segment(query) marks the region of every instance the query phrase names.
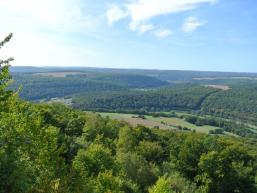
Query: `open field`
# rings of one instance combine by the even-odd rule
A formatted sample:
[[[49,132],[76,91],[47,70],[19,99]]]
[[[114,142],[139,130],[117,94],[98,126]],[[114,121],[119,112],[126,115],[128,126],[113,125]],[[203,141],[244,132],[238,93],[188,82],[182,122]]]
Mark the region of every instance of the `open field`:
[[[179,125],[180,126],[182,127],[186,127],[189,129],[194,130],[197,132],[205,133],[209,133],[210,130],[214,130],[219,128],[218,127],[208,126],[197,126],[193,124],[187,122],[183,119],[179,118],[173,118],[159,117],[145,116],[146,119],[139,118],[132,114],[111,113],[99,113],[103,116],[108,116],[113,119],[122,120],[127,122],[134,126],[138,125],[139,124],[144,125],[148,127],[153,127],[157,126],[161,129],[171,129],[178,130]]]
[[[40,103],[45,103],[49,104],[54,103],[62,103],[68,106],[71,106],[72,104],[72,99],[70,98],[59,98],[55,97],[57,98],[52,98],[49,100],[41,100]]]
[[[205,87],[209,87],[219,89],[225,91],[232,89],[228,86],[226,85],[204,85]]]
[[[83,74],[82,72],[74,71],[63,71],[59,72],[48,72],[36,73],[33,75],[45,76],[49,76],[57,78],[64,78],[68,76],[69,75],[74,75]]]

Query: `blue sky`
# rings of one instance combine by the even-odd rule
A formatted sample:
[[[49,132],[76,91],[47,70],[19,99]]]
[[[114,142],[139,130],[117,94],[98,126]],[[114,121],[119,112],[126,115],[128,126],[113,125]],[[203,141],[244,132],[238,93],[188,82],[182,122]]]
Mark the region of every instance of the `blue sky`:
[[[7,0],[0,0],[0,37],[3,38],[8,32],[14,32],[14,37],[11,43],[2,50],[1,57],[14,56],[16,61],[12,64],[18,66],[74,66],[128,68],[168,69],[185,70],[237,71],[257,72],[257,0],[93,0]]]

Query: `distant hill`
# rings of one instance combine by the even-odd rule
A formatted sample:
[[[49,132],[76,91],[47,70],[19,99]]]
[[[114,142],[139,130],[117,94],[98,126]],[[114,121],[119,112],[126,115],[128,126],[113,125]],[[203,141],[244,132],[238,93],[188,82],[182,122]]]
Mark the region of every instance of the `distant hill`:
[[[192,79],[199,78],[253,78],[257,78],[257,73],[237,72],[222,72],[200,71],[193,71],[171,70],[160,70],[132,69],[124,69],[104,68],[82,67],[11,67],[11,72],[14,73],[28,73],[45,72],[68,71],[74,71],[94,73],[103,73],[126,74],[134,74],[154,77],[161,80],[166,81],[191,81]]]
[[[37,70],[37,68],[25,69],[17,71],[17,69],[13,71],[13,77],[14,81],[10,88],[17,90],[21,85],[22,87],[20,95],[23,99],[32,100],[36,100],[49,99],[57,97],[65,97],[80,93],[94,92],[101,91],[122,91],[130,89],[152,88],[165,86],[169,84],[167,81],[163,81],[153,77],[143,75],[131,74],[126,74],[124,75],[112,73],[86,72],[76,71],[47,71],[47,69],[43,69],[42,71]]]

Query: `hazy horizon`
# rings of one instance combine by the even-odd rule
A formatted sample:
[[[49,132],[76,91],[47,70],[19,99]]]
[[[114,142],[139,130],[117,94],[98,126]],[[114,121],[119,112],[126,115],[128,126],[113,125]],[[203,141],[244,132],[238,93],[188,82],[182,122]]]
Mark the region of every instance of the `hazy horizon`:
[[[183,70],[177,69],[166,69],[148,68],[129,68],[123,67],[125,68],[113,67],[102,67],[82,66],[18,66],[12,65],[11,68],[13,67],[18,68],[16,67],[25,68],[49,68],[69,69],[78,69],[82,68],[97,69],[103,69],[126,70],[138,70],[161,71],[186,71],[191,72],[189,71],[196,72],[210,72],[227,73],[244,73],[257,74],[257,72],[243,71],[217,71],[209,70],[211,71],[201,70],[193,70],[187,69]]]

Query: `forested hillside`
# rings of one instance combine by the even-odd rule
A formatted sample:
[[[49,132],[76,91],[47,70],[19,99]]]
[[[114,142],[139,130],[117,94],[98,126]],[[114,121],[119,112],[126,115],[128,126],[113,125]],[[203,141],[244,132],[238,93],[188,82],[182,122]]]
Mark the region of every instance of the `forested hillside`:
[[[20,92],[20,97],[27,100],[36,100],[49,99],[57,97],[62,97],[69,96],[76,93],[85,92],[89,92],[102,90],[103,91],[124,90],[125,88],[119,85],[106,82],[100,82],[69,77],[70,78],[61,78],[41,76],[26,75],[14,75],[15,81],[10,87],[17,91],[19,87],[23,87]]]
[[[255,85],[244,85],[239,87],[235,87],[232,89],[226,92],[218,92],[213,94],[204,101],[201,107],[202,111],[224,117],[229,118],[236,118],[246,120],[250,122],[256,122],[257,112],[257,84],[253,84]]]
[[[148,88],[164,86],[168,84],[167,82],[156,79],[151,77],[140,75],[127,75],[129,74],[123,76],[115,74],[105,73],[86,73],[74,72],[74,75],[69,75],[65,76],[66,73],[69,74],[69,72],[54,72],[47,74],[43,73],[29,74],[31,73],[13,74],[14,81],[11,85],[11,89],[17,90],[22,84],[22,88],[20,92],[20,97],[27,100],[36,100],[49,99],[57,97],[64,97],[73,95],[79,93],[84,93],[96,91],[120,91],[127,90],[131,88]]]
[[[86,94],[78,95],[74,97],[73,104],[74,108],[87,109],[118,110],[133,110],[158,111],[169,111],[173,109],[192,109],[190,110],[198,109],[204,99],[209,95],[217,91],[216,89],[204,87],[196,85],[186,84],[179,84],[181,85],[171,87],[167,87],[158,89],[146,90],[138,90],[123,92],[106,92]]]
[[[257,193],[257,143],[255,139],[227,137],[200,134],[193,132],[174,132],[167,130],[152,129],[140,125],[133,127],[126,123],[105,118],[95,113],[87,113],[71,109],[61,104],[33,104],[20,100],[17,94],[7,90],[10,82],[9,69],[8,65],[12,58],[5,60],[1,60],[0,69],[0,192],[7,193],[132,193],[240,193]],[[13,36],[9,35],[0,45],[0,49]],[[199,99],[199,93],[192,97]],[[205,93],[212,89],[206,88]]]

